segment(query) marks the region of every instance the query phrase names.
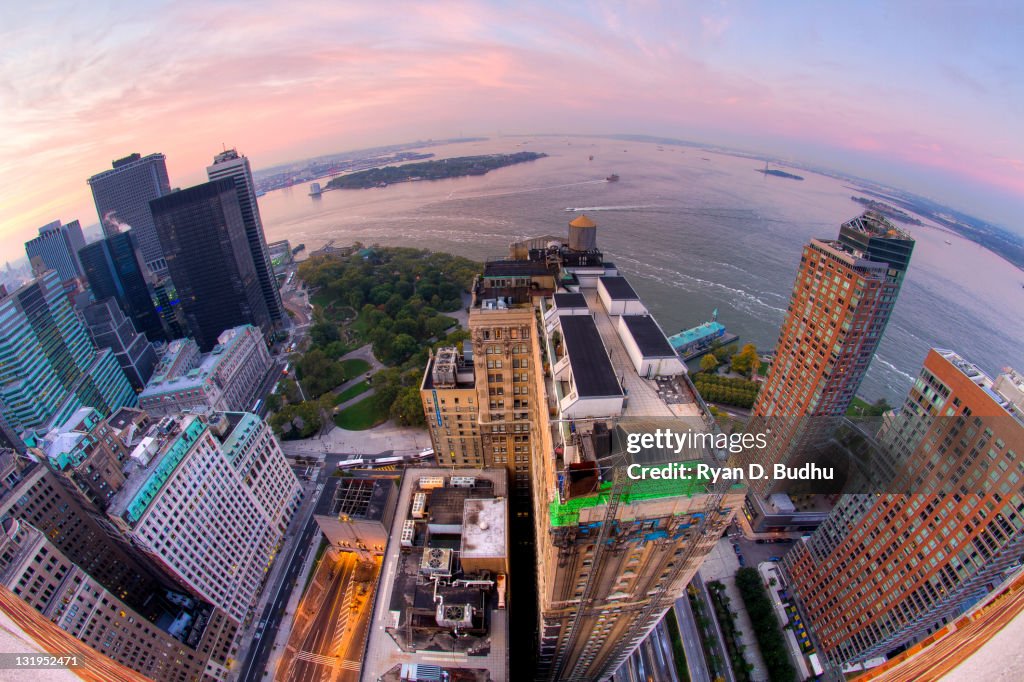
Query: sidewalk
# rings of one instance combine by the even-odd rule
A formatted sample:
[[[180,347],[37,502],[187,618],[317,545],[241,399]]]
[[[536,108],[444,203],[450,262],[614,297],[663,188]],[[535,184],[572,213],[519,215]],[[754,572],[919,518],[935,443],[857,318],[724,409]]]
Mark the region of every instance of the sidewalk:
[[[734,619],[738,634],[744,647],[743,656],[754,667],[749,676],[756,682],[769,680],[767,669],[760,652],[753,626],[746,608],[735,582],[735,573],[740,567],[729,539],[721,539],[714,547],[699,572],[705,583],[715,579],[724,585],[726,594],[730,600],[729,609],[737,614]]]

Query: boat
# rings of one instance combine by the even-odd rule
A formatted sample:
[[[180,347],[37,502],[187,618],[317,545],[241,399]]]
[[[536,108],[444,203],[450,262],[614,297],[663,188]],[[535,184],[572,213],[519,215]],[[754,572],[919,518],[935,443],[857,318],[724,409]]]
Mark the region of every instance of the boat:
[[[565,210],[567,212],[575,212],[577,209],[573,207],[566,207]]]
[[[612,174],[606,177],[606,181],[609,182],[618,182],[620,178],[618,174]]]
[[[588,160],[591,161],[593,161],[594,157],[593,155],[590,155]]]
[[[946,245],[952,245],[952,242],[948,240],[944,240]]]

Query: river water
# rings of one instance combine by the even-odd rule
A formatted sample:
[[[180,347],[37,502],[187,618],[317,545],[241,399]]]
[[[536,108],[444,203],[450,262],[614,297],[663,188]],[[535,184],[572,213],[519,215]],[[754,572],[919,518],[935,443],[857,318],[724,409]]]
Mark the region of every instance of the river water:
[[[840,224],[863,211],[849,197],[856,192],[840,180],[799,170],[804,182],[761,175],[757,161],[691,148],[602,139],[543,137],[501,137],[428,149],[440,157],[525,150],[549,153],[549,158],[492,171],[484,176],[400,184],[382,188],[325,192],[320,198],[309,198],[307,184],[268,193],[259,200],[268,241],[283,239],[306,244],[307,253],[334,239],[339,246],[355,241],[429,248],[480,259],[506,256],[509,241],[527,236],[566,234],[567,224],[581,209],[598,224],[598,246],[628,277],[668,335],[706,320],[716,306],[726,328],[765,351],[774,348],[804,244],[812,237],[836,238]],[[954,349],[991,374],[1010,364],[1024,371],[1024,273],[990,252],[937,226],[905,226],[918,243],[886,335],[859,392],[865,397],[902,401],[930,346]],[[615,184],[603,179],[613,172],[622,178]]]

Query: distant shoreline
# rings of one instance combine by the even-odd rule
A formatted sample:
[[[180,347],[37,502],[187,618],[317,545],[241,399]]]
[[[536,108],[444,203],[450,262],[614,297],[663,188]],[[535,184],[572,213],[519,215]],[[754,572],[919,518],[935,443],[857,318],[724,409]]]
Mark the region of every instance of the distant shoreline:
[[[789,179],[800,181],[805,179],[801,176],[775,169],[756,169],[754,170],[767,176],[769,175]]]
[[[370,169],[332,178],[323,189],[364,189],[385,186],[402,182],[427,181],[486,174],[492,170],[547,157],[546,153],[526,152],[519,152],[511,154],[497,154],[478,156],[457,157],[395,166],[387,166]]]

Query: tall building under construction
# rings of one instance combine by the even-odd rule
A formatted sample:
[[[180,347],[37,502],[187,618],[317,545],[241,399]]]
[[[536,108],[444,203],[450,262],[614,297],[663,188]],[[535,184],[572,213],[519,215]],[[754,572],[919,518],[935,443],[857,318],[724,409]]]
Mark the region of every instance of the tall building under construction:
[[[532,523],[536,540],[537,658],[532,680],[606,680],[642,641],[679,596],[742,502],[744,488],[715,489],[702,480],[632,480],[625,473],[631,463],[638,472],[667,461],[693,460],[717,467],[724,458],[714,451],[625,455],[624,439],[631,430],[644,430],[659,425],[704,432],[715,427],[689,380],[685,366],[626,278],[599,252],[594,222],[582,215],[569,224],[568,240],[547,236],[512,244],[510,259],[489,262],[475,284],[469,320],[472,345],[442,350],[430,360],[422,388],[425,413],[441,465],[503,467],[509,471],[515,514]],[[509,611],[527,607],[513,567]]]

